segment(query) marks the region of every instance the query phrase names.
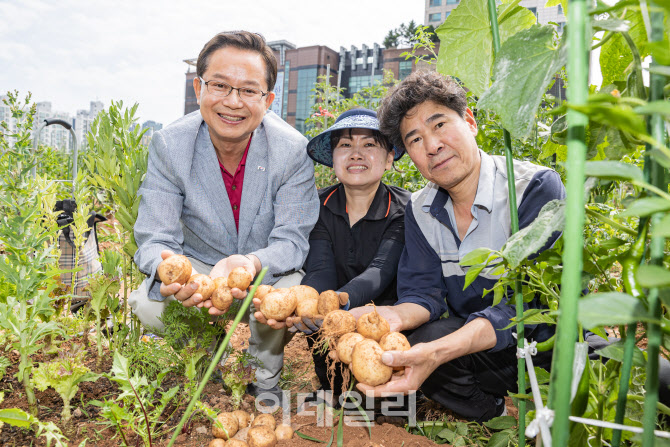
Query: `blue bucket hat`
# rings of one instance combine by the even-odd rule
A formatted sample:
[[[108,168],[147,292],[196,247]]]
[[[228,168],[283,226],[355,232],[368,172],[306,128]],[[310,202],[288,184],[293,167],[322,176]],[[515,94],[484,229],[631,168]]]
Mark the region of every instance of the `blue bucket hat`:
[[[376,112],[368,109],[359,108],[346,111],[338,117],[333,125],[322,133],[310,140],[307,146],[308,156],[318,163],[332,168],[333,164],[333,149],[331,146],[331,132],[343,129],[352,129],[356,128],[363,129],[379,130],[379,123]],[[400,159],[404,153],[404,150],[393,147],[394,154],[394,160]]]

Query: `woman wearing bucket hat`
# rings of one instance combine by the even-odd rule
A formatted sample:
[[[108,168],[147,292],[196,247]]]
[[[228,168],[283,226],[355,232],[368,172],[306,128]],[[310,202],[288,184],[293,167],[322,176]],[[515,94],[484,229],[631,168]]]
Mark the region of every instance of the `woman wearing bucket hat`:
[[[362,306],[373,302],[377,305],[391,305],[397,300],[396,279],[398,262],[404,247],[404,211],[411,194],[404,189],[382,183],[381,177],[404,152],[393,147],[380,132],[376,112],[366,109],[352,109],[340,115],[332,126],[311,140],[307,146],[308,155],[316,162],[333,168],[340,183],[319,191],[321,205],[319,218],[309,238],[310,250],[304,266],[305,274],[302,284],[311,286],[319,292],[330,290],[347,293],[350,299],[343,308],[347,309]],[[308,334],[318,330],[321,320],[296,317],[287,321],[287,325]],[[315,368],[323,389],[330,390],[324,355],[314,354]],[[336,378],[335,393],[339,394],[342,378]],[[267,324],[277,328],[284,325],[271,320]],[[258,311],[255,317],[260,321],[265,319]],[[313,341],[308,337],[310,347]]]

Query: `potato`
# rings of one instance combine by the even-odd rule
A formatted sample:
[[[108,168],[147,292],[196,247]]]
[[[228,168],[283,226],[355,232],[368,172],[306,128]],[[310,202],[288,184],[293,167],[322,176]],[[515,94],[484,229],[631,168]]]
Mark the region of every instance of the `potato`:
[[[266,426],[257,426],[250,428],[248,435],[248,443],[249,447],[272,447],[276,446],[277,442],[277,438],[274,431],[270,427]]]
[[[356,319],[350,312],[342,310],[336,310],[329,312],[325,317],[322,326],[322,330],[325,336],[330,337],[337,337],[349,332],[352,332],[356,330]]]
[[[298,285],[296,286],[292,286],[289,290],[293,291],[296,296],[298,303],[306,299],[314,299],[318,300],[319,294],[315,289],[309,286],[305,285]]]
[[[245,442],[241,440],[235,439],[231,439],[226,442],[225,447],[248,447],[248,444]]]
[[[252,275],[247,270],[242,267],[235,267],[230,273],[228,277],[228,286],[231,288],[239,288],[240,290],[244,290],[248,289],[253,279]]]
[[[292,438],[293,436],[294,431],[292,427],[291,426],[282,424],[283,425],[279,425],[275,430],[275,433],[277,440],[281,441],[282,440],[288,440]]]
[[[340,361],[346,364],[351,364],[351,357],[354,346],[359,342],[365,339],[362,335],[356,332],[350,332],[342,335],[338,340],[336,349],[338,357]]]
[[[171,255],[160,263],[157,269],[158,275],[163,284],[168,285],[175,283],[183,285],[190,279],[192,272],[192,267],[190,262],[186,256],[180,255]]]
[[[246,443],[248,438],[248,432],[250,428],[251,427],[244,427],[239,429],[239,430],[233,438],[233,439],[242,441]]]
[[[273,319],[279,321],[283,321],[287,318],[292,315],[296,308],[297,304],[297,300],[294,293],[287,289],[278,289],[267,294],[262,301],[259,309],[264,316],[268,319]]]
[[[357,332],[364,336],[364,337],[379,341],[381,337],[390,331],[389,322],[375,311],[362,315],[358,320],[356,324]]]
[[[257,288],[254,295],[254,298],[259,298],[257,299],[263,300],[266,295],[270,292],[275,290],[273,286],[269,285],[262,284],[257,287]]]
[[[360,382],[372,386],[382,385],[390,380],[393,371],[391,367],[382,363],[381,358],[383,350],[375,340],[369,339],[364,339],[356,344],[353,349],[351,366],[354,376]]]
[[[264,413],[259,415],[252,421],[251,426],[252,427],[262,426],[266,426],[270,428],[274,431],[276,427],[276,422],[273,416],[267,413]]]
[[[231,413],[223,412],[225,413],[221,413],[217,416],[217,420],[213,424],[212,433],[215,437],[227,440],[231,438],[237,433],[238,429],[238,421],[236,417]],[[222,428],[216,423],[217,421],[221,424],[223,428]]]
[[[214,291],[214,283],[212,279],[208,275],[200,274],[192,275],[187,284],[188,285],[194,282],[198,282],[199,286],[197,290],[193,293],[200,293],[205,301],[210,298]]]
[[[213,278],[215,289],[217,289],[221,287],[228,287],[227,278],[223,277],[216,277],[218,278]]]
[[[215,289],[210,298],[214,307],[222,311],[227,311],[233,303],[233,297],[231,289],[228,287],[225,286]]]
[[[340,309],[339,298],[336,292],[329,290],[321,293],[318,300],[318,314],[323,315],[327,315],[329,312]]]
[[[208,445],[208,447],[226,447],[227,444],[225,440],[217,438],[214,438]]]
[[[398,332],[390,332],[381,337],[379,343],[381,348],[385,351],[408,351],[411,347],[406,337],[402,333]],[[401,371],[405,369],[403,366],[392,367],[394,371]]]
[[[250,414],[248,412],[241,410],[236,410],[231,413],[237,418],[238,422],[238,429],[241,429],[250,425],[252,419]]]
[[[313,317],[319,314],[318,311],[318,300],[314,299],[303,299],[302,301],[298,301],[295,313],[300,317],[306,316],[307,317]]]

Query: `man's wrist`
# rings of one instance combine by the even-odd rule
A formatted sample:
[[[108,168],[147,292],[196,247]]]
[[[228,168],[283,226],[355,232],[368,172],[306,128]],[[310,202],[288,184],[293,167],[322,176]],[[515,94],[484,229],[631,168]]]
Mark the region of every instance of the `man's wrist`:
[[[252,262],[256,271],[256,275],[259,273],[262,268],[262,265],[259,259],[256,255],[252,254],[246,254],[248,255],[243,255],[247,258]]]

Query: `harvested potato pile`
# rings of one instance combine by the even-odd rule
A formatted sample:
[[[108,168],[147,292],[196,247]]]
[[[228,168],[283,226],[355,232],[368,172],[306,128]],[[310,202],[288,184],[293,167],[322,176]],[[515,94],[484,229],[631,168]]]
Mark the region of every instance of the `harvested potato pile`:
[[[321,329],[323,338],[332,340],[336,339],[336,350],[339,361],[350,366],[355,378],[360,382],[372,386],[382,385],[390,380],[394,370],[399,371],[405,370],[401,367],[392,368],[382,363],[381,356],[385,351],[403,351],[411,349],[409,343],[404,335],[398,332],[390,332],[389,323],[375,310],[362,316],[356,321],[350,312],[340,310],[335,310],[328,313],[325,318]]]
[[[269,286],[260,295],[258,290],[255,296],[261,300],[261,304],[259,310],[268,320],[284,321],[293,316],[323,319],[325,315],[334,310],[339,310],[341,305],[347,304],[348,298],[348,294],[343,292],[339,293],[331,290],[325,291],[320,294],[312,287],[305,285],[299,285],[284,289],[274,289]]]
[[[200,293],[205,300],[211,299],[213,306],[219,310],[226,311],[231,307],[234,298],[231,291],[234,287],[243,290],[247,290],[253,280],[252,275],[242,267],[233,268],[227,278],[221,277],[213,278],[203,274],[192,274],[193,270],[190,261],[184,255],[171,255],[160,263],[157,270],[160,280],[166,285],[177,283],[183,285],[195,282],[200,285],[195,293]],[[266,294],[275,289],[269,285],[260,285],[257,290],[255,296],[262,299]]]

